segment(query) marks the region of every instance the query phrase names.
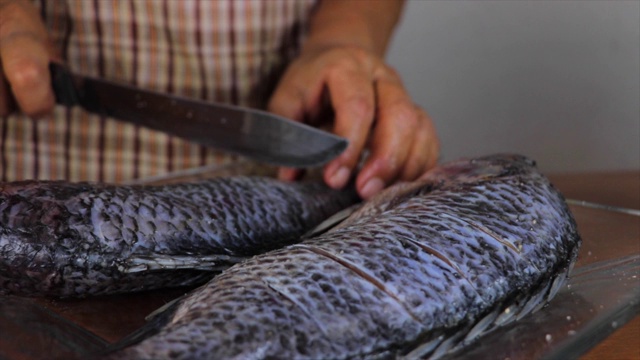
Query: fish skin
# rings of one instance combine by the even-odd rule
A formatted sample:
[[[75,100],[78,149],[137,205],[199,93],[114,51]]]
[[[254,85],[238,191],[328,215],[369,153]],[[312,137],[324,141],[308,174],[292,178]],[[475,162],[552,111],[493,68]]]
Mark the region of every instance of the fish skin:
[[[437,358],[462,347],[484,333],[546,303],[565,279],[576,258],[581,241],[573,218],[562,196],[537,170],[532,160],[516,155],[494,155],[445,164],[428,173],[417,182],[393,186],[366,204],[341,224],[325,233],[296,244],[255,257],[233,266],[180,300],[122,343],[107,359],[258,359]]]
[[[339,191],[330,189],[319,182],[287,183],[268,178],[238,176],[200,182],[160,186],[120,186],[91,183],[74,183],[59,181],[25,181],[0,184],[0,294],[39,295],[70,297],[116,293],[201,283],[212,278],[212,271],[227,267],[241,259],[295,242],[305,232],[332,214],[359,200],[353,189]]]

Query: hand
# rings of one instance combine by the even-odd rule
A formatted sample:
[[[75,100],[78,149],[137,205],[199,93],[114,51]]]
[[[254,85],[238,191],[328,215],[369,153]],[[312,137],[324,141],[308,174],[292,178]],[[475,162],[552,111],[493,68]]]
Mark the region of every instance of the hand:
[[[16,105],[24,113],[33,117],[40,117],[50,112],[53,108],[55,100],[51,87],[48,65],[51,60],[60,61],[50,41],[45,27],[35,7],[27,0],[0,0],[0,116],[5,116],[16,110]]]
[[[312,122],[322,113],[323,100],[328,99],[335,114],[334,133],[349,140],[349,146],[339,157],[325,166],[323,174],[325,182],[333,188],[341,188],[347,184],[365,148],[369,147],[370,153],[356,179],[356,187],[361,197],[366,200],[397,180],[413,181],[437,162],[439,144],[433,124],[428,114],[413,103],[396,72],[383,62],[381,58],[373,53],[355,46],[336,46],[302,53],[288,68],[269,102],[269,110],[280,115],[299,121],[308,120]],[[292,169],[280,170],[280,179],[291,180],[299,173]]]

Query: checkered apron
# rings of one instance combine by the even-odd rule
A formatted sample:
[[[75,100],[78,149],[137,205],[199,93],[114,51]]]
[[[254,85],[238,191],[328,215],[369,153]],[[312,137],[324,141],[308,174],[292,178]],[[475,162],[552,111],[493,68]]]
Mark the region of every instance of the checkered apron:
[[[130,84],[143,88],[200,99],[264,108],[271,92],[286,65],[299,49],[315,0],[46,0],[36,0],[47,28],[71,70],[78,73]],[[205,165],[223,165],[235,161],[234,157],[155,131],[116,121],[107,117],[92,115],[78,109],[57,106],[51,118],[36,120],[18,114],[0,119],[0,182],[27,179],[56,179],[116,182],[155,176]]]

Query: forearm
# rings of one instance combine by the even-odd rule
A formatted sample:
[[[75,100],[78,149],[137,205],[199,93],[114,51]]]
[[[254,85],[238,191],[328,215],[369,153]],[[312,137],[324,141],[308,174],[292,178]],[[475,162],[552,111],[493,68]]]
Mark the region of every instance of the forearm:
[[[322,0],[319,5],[311,20],[309,35],[302,51],[311,51],[336,46],[356,46],[382,56],[385,51],[395,27],[398,22],[405,0]]]

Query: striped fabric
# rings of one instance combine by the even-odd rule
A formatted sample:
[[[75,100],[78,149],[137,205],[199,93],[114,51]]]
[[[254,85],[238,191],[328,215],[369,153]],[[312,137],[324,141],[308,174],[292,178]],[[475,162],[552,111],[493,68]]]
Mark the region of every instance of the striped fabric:
[[[196,98],[263,108],[286,63],[298,50],[315,0],[36,0],[52,36],[72,71],[136,85],[144,88]],[[161,133],[89,114],[77,109],[57,107],[52,118],[36,120],[20,115],[0,118],[0,182],[27,179],[55,179],[122,182],[205,165],[230,163],[234,158]]]

